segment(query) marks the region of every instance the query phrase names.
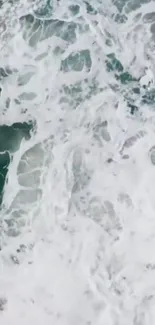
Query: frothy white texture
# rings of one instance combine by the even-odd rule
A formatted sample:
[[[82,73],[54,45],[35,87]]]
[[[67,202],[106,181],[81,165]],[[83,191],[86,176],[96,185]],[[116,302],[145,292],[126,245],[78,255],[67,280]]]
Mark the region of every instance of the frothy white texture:
[[[122,24],[118,24],[113,18],[117,8],[108,1],[90,2],[99,13],[95,15],[87,14],[85,2],[61,0],[53,2],[53,19],[58,19],[66,23],[52,28],[52,36],[37,42],[38,33],[31,40],[31,46],[23,37],[23,30],[17,18],[25,14],[33,12],[39,4],[30,1],[26,3],[21,2],[4,9],[1,13],[3,21],[1,64],[10,66],[12,73],[2,83],[1,110],[0,115],[1,123],[9,124],[32,119],[36,124],[36,130],[29,141],[23,141],[18,152],[15,153],[9,169],[8,182],[5,187],[4,204],[1,214],[0,291],[0,324],[5,325],[52,325],[132,325],[154,325],[155,321],[154,301],[155,289],[155,258],[154,254],[155,236],[154,200],[155,168],[150,159],[150,148],[155,145],[154,111],[145,104],[136,117],[129,113],[124,97],[125,85],[118,86],[113,74],[107,71],[105,63],[106,55],[113,52],[127,70],[144,85],[145,73],[148,63],[152,80],[154,76],[154,45],[149,23],[142,22],[144,15],[155,10],[153,0],[140,8],[127,14],[128,20]],[[79,52],[86,54],[85,49],[90,51],[91,62],[83,58],[82,66],[66,68],[64,62],[69,56]],[[71,16],[68,5],[80,5],[80,13]],[[71,23],[78,24],[74,32],[74,26],[65,34],[66,25]],[[8,96],[11,103],[6,111],[5,106]],[[107,45],[107,37],[111,38],[111,46]],[[57,35],[56,28],[60,29]]]

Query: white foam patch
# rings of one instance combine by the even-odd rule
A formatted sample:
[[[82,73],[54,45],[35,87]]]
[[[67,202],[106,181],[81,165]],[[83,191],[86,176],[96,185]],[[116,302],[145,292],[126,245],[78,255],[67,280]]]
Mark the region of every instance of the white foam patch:
[[[123,24],[116,23],[111,15],[116,14],[116,7],[109,2],[101,1],[91,2],[98,14],[92,15],[88,13],[84,1],[53,1],[53,18],[66,22],[58,27],[59,36],[54,28],[53,36],[38,42],[34,37],[32,47],[23,38],[23,31],[17,18],[35,9],[31,1],[18,3],[10,9],[4,6],[2,14],[9,22],[2,37],[1,62],[3,66],[9,66],[13,73],[1,81],[2,87],[0,121],[7,124],[31,120],[36,121],[36,130],[29,141],[23,141],[9,168],[8,181],[5,187],[4,199],[0,219],[0,324],[7,325],[47,324],[62,325],[125,325],[155,325],[154,300],[155,290],[154,281],[155,264],[154,251],[155,225],[154,212],[155,208],[154,195],[155,166],[151,163],[150,150],[154,144],[154,112],[147,104],[142,107],[137,115],[130,115],[124,94],[128,93],[129,85],[118,85],[113,72],[107,72],[105,61],[106,55],[113,52],[127,70],[145,86],[154,78],[154,55],[149,23],[144,24],[142,19],[145,14],[154,10],[153,1],[128,15],[128,20]],[[90,51],[91,65],[88,70],[83,58],[83,68],[77,71],[75,66],[67,72],[62,70],[62,62],[71,55],[86,49]],[[80,5],[80,12],[76,15],[71,15],[68,5]],[[77,24],[76,32],[65,31],[69,23]],[[10,106],[6,109],[6,99],[10,97]],[[150,70],[149,77],[145,75],[147,66]],[[108,36],[111,41],[111,47],[106,43]]]

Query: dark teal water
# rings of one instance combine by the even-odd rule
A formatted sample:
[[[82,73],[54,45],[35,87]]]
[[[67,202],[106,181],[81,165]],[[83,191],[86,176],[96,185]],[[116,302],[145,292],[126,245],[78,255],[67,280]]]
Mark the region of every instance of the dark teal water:
[[[33,128],[33,123],[31,122],[28,123],[26,122],[22,123],[15,123],[9,126],[7,125],[0,125],[0,204],[2,203],[3,195],[3,191],[7,176],[7,174],[10,162],[14,152],[18,150],[20,146],[22,139],[29,140],[31,135],[31,132]]]

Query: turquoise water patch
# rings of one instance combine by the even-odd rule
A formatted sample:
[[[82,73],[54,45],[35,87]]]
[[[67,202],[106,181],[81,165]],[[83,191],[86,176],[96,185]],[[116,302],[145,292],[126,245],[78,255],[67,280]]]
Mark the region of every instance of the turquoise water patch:
[[[80,10],[80,6],[78,5],[71,5],[70,4],[69,9],[72,14],[72,15],[76,15],[79,14]]]
[[[11,74],[12,74],[12,72],[10,68],[8,67],[2,68],[4,67],[0,67],[0,80],[2,80],[7,77]]]
[[[135,10],[139,9],[143,4],[151,2],[151,0],[129,0],[131,1],[127,1],[126,10],[125,10],[127,13]]]
[[[34,11],[36,17],[37,16],[39,18],[47,18],[51,17],[52,12],[53,10],[53,6],[51,2],[51,0],[46,0],[48,1],[44,4],[46,5],[41,6],[41,7]]]
[[[115,22],[120,23],[121,24],[126,22],[127,20],[128,19],[126,15],[118,13],[118,15],[117,13],[114,17]]]
[[[33,123],[31,122],[28,123],[26,122],[22,123],[15,123],[10,126],[6,125],[1,125],[0,128],[0,204],[2,203],[3,193],[3,191],[10,162],[11,158],[11,154],[12,154],[19,149],[22,139],[29,140],[31,135],[30,135],[33,128]]]
[[[90,71],[92,63],[90,53],[90,51],[86,49],[87,50],[82,50],[77,53],[73,53],[69,55],[66,59],[62,61],[61,68],[64,72],[68,72],[72,70],[75,71],[82,71],[86,66],[86,70],[89,71]]]
[[[106,62],[107,70],[108,72],[112,71],[116,71],[121,72],[123,71],[123,66],[120,61],[116,58],[114,53],[111,53],[107,55],[108,60]]]
[[[131,115],[135,115],[136,112],[138,112],[138,107],[130,102],[127,102],[127,105],[129,109],[129,111]]]
[[[155,35],[155,24],[154,22],[151,26],[150,30],[153,35]]]
[[[155,12],[151,12],[146,14],[143,16],[143,22],[146,23],[151,23],[155,22]]]
[[[155,104],[155,90],[154,88],[150,89],[146,87],[141,87],[140,84],[140,78],[136,78],[131,75],[132,74],[127,71],[125,71],[123,66],[119,60],[116,57],[114,53],[111,53],[107,55],[107,60],[105,61],[107,70],[110,74],[111,73],[113,72],[116,79],[119,83],[121,87],[121,85],[125,86],[122,93],[131,114],[132,115],[134,115],[139,109],[139,105],[141,106],[145,104],[149,104],[147,105],[152,106]]]
[[[23,92],[23,93],[19,95],[19,99],[21,100],[30,101],[36,98],[37,96],[35,93],[31,92]]]
[[[121,63],[116,57],[114,53],[111,53],[107,55],[106,66],[108,72],[117,72],[119,73],[115,74],[115,78],[121,82],[121,84],[128,84],[129,82],[138,81],[136,78],[132,77],[132,76],[128,71],[124,71],[123,65]]]
[[[40,41],[42,41],[49,38],[53,36],[56,36],[62,39],[71,43],[75,41],[76,37],[76,32],[77,24],[73,22],[66,22],[62,20],[60,21],[56,19],[53,19],[41,20],[35,17],[31,14],[29,14],[24,16],[20,17],[20,22],[23,29],[23,35],[24,39],[28,41],[30,46],[34,46]]]
[[[1,125],[0,128],[0,152],[1,152],[5,151],[14,152],[19,149],[21,141],[24,137],[26,140],[30,139],[30,133],[33,128],[33,123],[31,122],[28,123],[26,122],[22,123],[15,123],[10,126],[6,125]]]
[[[30,81],[34,74],[34,72],[32,71],[30,71],[26,73],[19,76],[18,79],[18,85],[21,86],[25,85]]]
[[[139,87],[135,87],[132,89],[133,93],[138,94],[140,94],[140,88]]]
[[[133,115],[140,109],[141,109],[143,105],[148,105],[153,109],[154,109],[155,101],[155,90],[154,88],[150,89],[142,89],[139,87],[134,87],[136,88],[132,88],[132,92],[129,91],[125,99],[127,101],[127,105],[130,109],[130,113]],[[132,95],[133,94],[136,96],[134,100],[134,97]],[[138,102],[138,107],[137,105]]]
[[[115,75],[117,80],[118,80],[123,84],[127,84],[131,82],[138,81],[136,78],[132,77],[132,75],[128,72],[124,72],[119,75],[115,74],[117,75]]]
[[[151,0],[112,0],[112,2],[117,8],[119,12],[122,12],[124,8],[127,13],[128,13],[135,10],[140,8],[143,4],[151,2]]]
[[[123,9],[126,1],[124,0],[112,0],[112,2],[117,8],[119,12],[122,12]]]
[[[10,156],[9,152],[6,151],[5,153],[0,153],[0,205],[1,205],[3,197],[3,190],[6,178],[7,173],[8,171],[8,167],[10,163]]]
[[[150,89],[152,90],[147,90],[145,95],[142,96],[142,103],[145,104],[151,105],[155,104],[155,89]]]
[[[88,3],[90,2],[85,1],[86,9],[88,14],[97,14],[97,11],[93,8],[91,4]]]

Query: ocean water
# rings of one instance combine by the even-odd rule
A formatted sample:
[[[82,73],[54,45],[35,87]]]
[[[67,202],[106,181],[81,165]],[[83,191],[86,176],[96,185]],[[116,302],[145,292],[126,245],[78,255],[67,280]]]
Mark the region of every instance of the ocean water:
[[[0,175],[0,325],[7,325],[132,325],[155,325],[155,320],[155,176],[155,0],[38,0],[0,1]]]

